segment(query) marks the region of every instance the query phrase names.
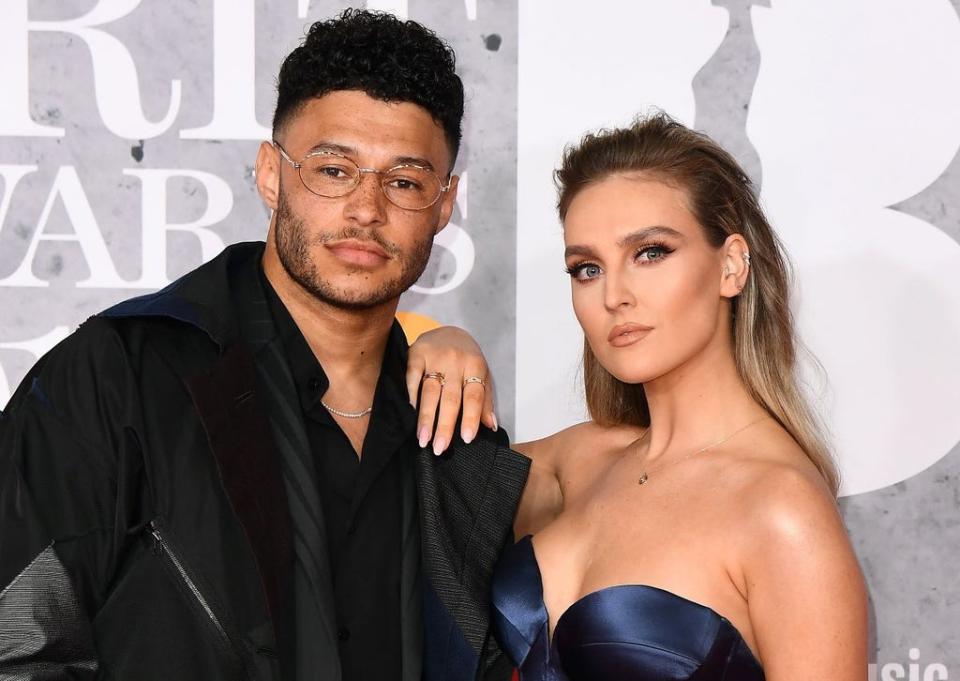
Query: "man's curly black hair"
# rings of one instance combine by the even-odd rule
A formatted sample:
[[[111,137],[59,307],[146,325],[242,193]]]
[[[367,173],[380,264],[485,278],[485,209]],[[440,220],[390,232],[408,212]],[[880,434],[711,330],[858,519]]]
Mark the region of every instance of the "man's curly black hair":
[[[335,18],[313,23],[302,44],[291,52],[282,64],[278,80],[278,96],[273,122],[274,135],[306,101],[334,91],[356,90],[383,101],[413,103],[423,107],[444,130],[454,159],[459,149],[464,104],[463,83],[455,71],[455,53],[435,33],[414,21],[402,21],[387,13],[348,9]]]

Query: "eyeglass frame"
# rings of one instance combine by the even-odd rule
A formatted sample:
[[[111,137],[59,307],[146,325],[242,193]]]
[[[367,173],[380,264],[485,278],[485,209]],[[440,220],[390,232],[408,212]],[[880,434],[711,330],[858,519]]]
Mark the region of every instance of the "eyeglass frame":
[[[396,165],[384,170],[362,167],[346,155],[328,150],[317,150],[309,152],[298,162],[293,161],[277,140],[272,140],[272,144],[276,147],[283,159],[292,165],[297,172],[303,186],[314,195],[326,198],[339,198],[350,195],[360,186],[363,173],[369,173],[383,175],[401,168],[413,168],[432,173],[440,185],[440,191],[432,202],[420,208],[409,208],[399,205],[387,194],[382,182],[377,185],[387,200],[393,205],[403,210],[420,211],[434,206],[451,187],[453,177],[452,173],[448,174],[448,178],[445,186],[434,169],[416,164],[406,163]],[[307,159],[321,155],[332,156],[343,159],[357,167],[358,172],[356,181],[352,188],[345,193],[333,196],[327,196],[314,191],[307,184],[302,175],[303,164]]]

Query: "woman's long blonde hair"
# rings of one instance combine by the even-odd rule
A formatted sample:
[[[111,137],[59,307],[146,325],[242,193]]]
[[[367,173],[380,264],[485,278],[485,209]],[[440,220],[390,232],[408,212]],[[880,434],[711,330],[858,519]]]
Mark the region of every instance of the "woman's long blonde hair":
[[[686,127],[660,112],[636,120],[632,126],[585,135],[578,145],[567,148],[555,177],[559,192],[558,211],[562,222],[573,199],[584,187],[616,174],[641,174],[683,189],[688,194],[690,210],[703,228],[708,242],[718,249],[730,234],[742,234],[749,246],[751,263],[749,279],[741,294],[733,299],[732,332],[736,368],[750,393],[802,448],[836,495],[840,478],[816,418],[798,386],[796,359],[798,348],[789,301],[789,265],[781,244],[759,206],[753,183],[733,157],[707,136]],[[583,362],[587,406],[592,420],[604,425],[625,424],[649,426],[650,416],[642,386],[621,382],[606,371],[585,340]]]

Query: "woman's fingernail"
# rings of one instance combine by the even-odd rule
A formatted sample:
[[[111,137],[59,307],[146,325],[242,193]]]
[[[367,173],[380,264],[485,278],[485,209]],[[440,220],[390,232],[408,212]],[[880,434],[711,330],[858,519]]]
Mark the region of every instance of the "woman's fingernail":
[[[495,413],[492,413],[491,416],[493,423],[493,427],[492,429],[495,433],[498,429],[498,422]]]
[[[435,438],[434,441],[433,448],[435,455],[439,456],[443,453],[447,446],[447,442],[445,438],[441,437],[439,438]]]
[[[467,428],[462,431],[461,435],[464,443],[468,444],[475,438],[475,432],[471,429]]]
[[[418,432],[418,443],[420,448],[425,448],[430,439],[430,434],[429,430],[426,426],[422,426]]]

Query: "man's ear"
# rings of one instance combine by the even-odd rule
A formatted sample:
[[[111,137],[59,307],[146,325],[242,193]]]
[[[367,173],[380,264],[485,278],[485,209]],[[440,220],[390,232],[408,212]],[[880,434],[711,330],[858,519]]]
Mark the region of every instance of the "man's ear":
[[[280,170],[281,159],[278,151],[270,142],[264,141],[259,148],[255,164],[255,179],[259,194],[266,205],[272,210],[276,210],[279,198]]]
[[[448,190],[442,194],[440,201],[440,212],[435,233],[439,233],[450,221],[456,201],[458,186],[460,177],[456,175],[452,175],[450,181],[450,185]]]

